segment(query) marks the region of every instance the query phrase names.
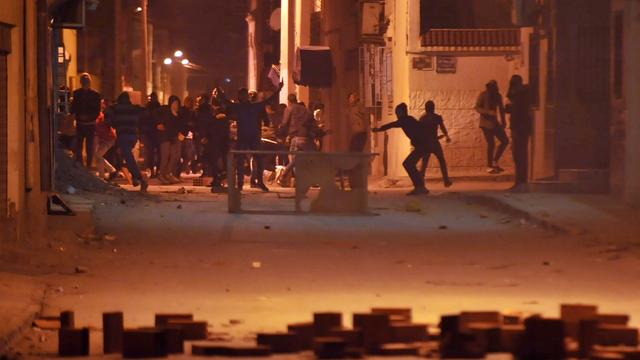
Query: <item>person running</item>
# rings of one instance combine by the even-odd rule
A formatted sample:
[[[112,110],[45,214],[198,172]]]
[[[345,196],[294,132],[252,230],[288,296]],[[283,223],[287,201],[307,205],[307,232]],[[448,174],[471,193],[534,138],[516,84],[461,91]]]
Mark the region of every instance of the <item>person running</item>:
[[[222,90],[218,88],[215,92],[216,96],[224,107],[232,113],[236,119],[237,127],[237,136],[236,149],[254,151],[259,150],[261,146],[261,133],[262,129],[261,122],[269,119],[263,115],[266,103],[272,103],[279,95],[284,83],[280,82],[278,90],[264,101],[250,102],[248,90],[244,87],[238,91],[238,102],[233,102],[229,101]],[[255,185],[265,192],[269,191],[263,181],[263,165],[261,156],[253,156],[257,174],[261,175],[257,177]],[[237,186],[240,191],[243,187],[245,171],[244,164],[246,160],[246,156],[237,156],[236,160],[237,168]]]
[[[532,130],[531,103],[529,87],[523,83],[523,78],[519,75],[513,75],[510,81],[509,89],[507,95],[509,102],[507,105],[507,111],[510,115],[510,125],[512,138],[513,142],[512,149],[515,166],[515,184],[511,191],[525,191],[528,180],[528,161],[529,157],[528,150],[529,139]]]
[[[104,115],[109,107],[108,101],[104,100],[102,102],[102,112],[98,117],[96,123],[94,156],[96,163],[96,169],[99,177],[105,180],[116,170],[104,157],[107,152],[114,146],[116,139],[116,135],[115,131],[107,122]]]
[[[447,143],[451,142],[449,135],[441,115],[435,113],[435,103],[430,100],[425,103],[425,109],[426,113],[420,118],[419,122],[423,127],[425,132],[426,146],[426,155],[424,156],[421,171],[421,177],[425,179],[425,173],[427,168],[430,155],[432,154],[436,156],[439,162],[443,181],[445,187],[449,187],[453,184],[449,177],[447,166],[442,147],[439,141],[438,129],[442,130],[443,135],[446,139]]]
[[[283,125],[287,132],[287,134],[290,138],[290,152],[311,151],[316,150],[315,145],[311,136],[311,131],[314,120],[312,115],[303,104],[299,103],[296,94],[288,94],[288,106],[284,114]],[[290,177],[295,165],[295,157],[290,155],[288,164],[276,181],[279,186],[288,187]]]
[[[486,90],[481,93],[477,99],[475,109],[480,115],[480,128],[481,128],[487,143],[487,171],[491,174],[498,174],[504,171],[499,165],[499,161],[510,142],[505,131],[506,126],[505,113],[502,96],[499,91],[498,85],[495,80],[491,80],[486,86]],[[498,139],[499,143],[498,149],[495,151],[495,139]],[[500,118],[500,123],[498,120],[498,115]]]
[[[146,192],[148,187],[148,182],[144,179],[133,155],[132,151],[138,140],[138,134],[140,118],[143,114],[143,108],[132,104],[128,93],[124,92],[119,95],[116,103],[109,111],[107,116],[108,124],[114,128],[116,132],[116,144],[125,160],[127,168],[132,176],[132,185],[135,187],[140,186],[141,192]]]
[[[179,174],[175,174],[181,154],[181,143],[185,136],[181,132],[181,128],[183,124],[180,118],[181,113],[180,111],[181,107],[180,100],[177,96],[171,96],[167,106],[163,108],[160,124],[158,125],[160,145],[160,150],[161,160],[158,178],[162,184],[177,184],[182,182],[179,178]]]
[[[86,168],[91,168],[93,160],[94,145],[94,141],[96,126],[96,121],[101,111],[101,95],[91,88],[91,76],[87,73],[83,73],[80,77],[81,88],[73,92],[73,99],[71,105],[71,113],[75,116],[76,124],[75,158],[79,163],[83,164],[83,149],[86,153]]]
[[[394,109],[398,120],[384,125],[379,128],[372,129],[373,132],[383,132],[393,128],[401,128],[405,134],[410,140],[413,147],[411,152],[403,162],[403,166],[408,174],[413,184],[414,189],[406,195],[428,194],[429,192],[426,188],[424,182],[424,178],[420,176],[417,166],[418,161],[425,156],[427,147],[426,140],[424,136],[424,131],[419,122],[413,117],[408,114],[408,108],[405,103],[401,103]]]

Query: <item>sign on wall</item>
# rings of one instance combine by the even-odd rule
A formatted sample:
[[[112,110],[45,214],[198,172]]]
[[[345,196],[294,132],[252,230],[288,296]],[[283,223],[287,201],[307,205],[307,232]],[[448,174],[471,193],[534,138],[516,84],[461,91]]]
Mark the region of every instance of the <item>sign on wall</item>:
[[[434,70],[433,57],[431,56],[417,56],[419,57],[414,57],[412,62],[414,71],[415,70],[422,71],[430,71]]]
[[[453,74],[457,72],[457,58],[453,56],[437,56],[436,65],[436,72],[439,73],[449,74]]]

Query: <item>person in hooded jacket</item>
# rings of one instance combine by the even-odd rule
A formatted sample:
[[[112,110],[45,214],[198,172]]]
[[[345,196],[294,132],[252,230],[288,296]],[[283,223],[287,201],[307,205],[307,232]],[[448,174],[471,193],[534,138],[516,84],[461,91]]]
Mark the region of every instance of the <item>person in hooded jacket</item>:
[[[178,164],[181,154],[181,145],[185,137],[182,131],[184,131],[183,126],[184,122],[181,118],[181,104],[180,99],[176,96],[170,96],[167,106],[163,107],[160,122],[157,126],[160,144],[160,153],[161,157],[160,168],[158,178],[162,184],[175,184],[183,182],[179,178],[179,174],[177,174]]]

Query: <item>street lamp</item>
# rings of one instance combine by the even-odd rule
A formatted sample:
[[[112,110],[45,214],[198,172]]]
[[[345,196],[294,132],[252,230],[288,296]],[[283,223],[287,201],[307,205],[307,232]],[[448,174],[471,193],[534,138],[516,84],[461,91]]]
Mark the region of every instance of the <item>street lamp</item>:
[[[189,60],[187,59],[183,59],[182,61],[181,59],[181,64],[185,66],[189,64]]]
[[[170,58],[165,58],[163,62],[166,65],[171,65],[173,62],[174,61]]]
[[[174,52],[174,56],[177,58],[181,58],[183,56],[183,52],[181,50],[177,50]]]

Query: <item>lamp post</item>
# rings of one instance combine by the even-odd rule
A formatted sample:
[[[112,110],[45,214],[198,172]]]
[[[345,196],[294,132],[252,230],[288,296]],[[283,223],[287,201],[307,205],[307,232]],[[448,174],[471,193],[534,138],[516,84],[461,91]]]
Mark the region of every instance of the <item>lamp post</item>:
[[[162,62],[167,68],[167,73],[169,76],[169,90],[174,94],[182,98],[187,95],[187,68],[193,65],[185,55],[182,50],[175,50],[172,55],[164,58]],[[163,97],[166,97],[167,87],[167,81],[165,80],[163,84]]]
[[[149,40],[148,33],[148,0],[141,0],[141,6],[142,20],[143,32],[142,30],[143,41],[142,48],[143,52],[144,66],[143,83],[145,93],[144,94],[145,97],[150,93],[149,78],[150,62],[148,44]]]

